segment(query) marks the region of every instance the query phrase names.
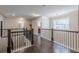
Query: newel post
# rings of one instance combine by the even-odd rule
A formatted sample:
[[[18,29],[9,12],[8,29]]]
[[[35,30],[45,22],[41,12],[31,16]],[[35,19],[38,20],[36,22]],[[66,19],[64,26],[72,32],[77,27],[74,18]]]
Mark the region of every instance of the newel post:
[[[33,35],[34,37],[33,32],[33,28],[31,33],[32,35],[32,39],[31,44],[33,45],[34,44]]]
[[[1,21],[1,26],[0,24],[1,28],[1,33],[0,34],[2,38],[3,32],[3,21]]]
[[[51,41],[53,42],[54,39],[53,34],[53,28],[51,31]]]
[[[11,31],[12,30],[8,29],[8,42],[7,49],[7,53],[11,53]]]

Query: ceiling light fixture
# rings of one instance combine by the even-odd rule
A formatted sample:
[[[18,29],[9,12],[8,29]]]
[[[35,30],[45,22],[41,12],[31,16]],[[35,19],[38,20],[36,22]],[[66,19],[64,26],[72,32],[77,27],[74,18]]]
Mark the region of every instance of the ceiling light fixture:
[[[33,13],[32,12],[32,16],[37,17],[39,17],[41,15]]]
[[[21,23],[24,23],[24,18],[19,18],[18,21],[19,25]]]

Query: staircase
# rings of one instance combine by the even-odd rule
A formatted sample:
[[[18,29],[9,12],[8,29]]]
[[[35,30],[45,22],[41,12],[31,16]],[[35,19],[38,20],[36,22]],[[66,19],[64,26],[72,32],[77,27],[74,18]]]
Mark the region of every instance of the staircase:
[[[21,31],[18,30],[17,32],[16,30],[14,31],[10,29],[7,30],[8,32],[6,37],[2,37],[2,39],[0,36],[0,52],[3,53],[7,53],[5,52],[12,53],[17,53],[15,52],[19,53],[24,51],[22,50],[25,49],[29,47],[31,47],[33,42],[31,41],[33,40],[31,35],[32,33],[32,31],[29,35],[29,31],[19,30]],[[27,35],[26,36],[26,34],[27,34]]]
[[[12,52],[21,52],[23,51],[20,51],[24,49],[32,46],[30,41],[29,41],[24,35],[20,36],[17,37],[21,39],[15,39],[17,38],[13,37],[13,43],[14,43],[13,47],[14,47]]]

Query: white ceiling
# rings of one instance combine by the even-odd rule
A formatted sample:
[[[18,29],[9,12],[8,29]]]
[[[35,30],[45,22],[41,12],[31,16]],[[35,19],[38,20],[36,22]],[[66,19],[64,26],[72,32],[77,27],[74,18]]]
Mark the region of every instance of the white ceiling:
[[[72,10],[77,8],[77,6],[71,5],[44,5],[46,6],[38,5],[0,5],[0,14],[2,14],[6,16],[13,16],[11,15],[16,16],[23,16],[27,18],[33,18],[33,17],[32,13],[39,14],[41,16],[48,16],[58,11],[63,11],[61,12]]]

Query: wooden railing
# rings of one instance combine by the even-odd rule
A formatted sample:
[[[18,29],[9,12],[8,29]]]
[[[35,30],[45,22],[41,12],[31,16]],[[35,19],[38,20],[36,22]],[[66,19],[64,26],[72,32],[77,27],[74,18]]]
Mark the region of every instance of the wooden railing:
[[[51,35],[51,38],[52,42],[55,42],[67,48],[69,48],[75,51],[79,52],[79,32],[77,31],[66,30],[62,30],[58,29],[60,30],[56,29],[40,29],[44,31],[42,32],[46,31],[45,32],[47,31],[50,31]],[[46,33],[44,33],[44,34],[45,34]],[[48,33],[48,35],[49,35],[49,34]]]
[[[51,40],[52,42],[56,42],[61,44],[65,47],[69,48],[78,52],[79,52],[79,32],[78,31],[64,30],[50,29],[40,29],[44,31],[50,31],[51,35]],[[18,30],[20,29],[16,30],[18,29],[5,29],[2,31],[6,30],[7,34],[6,38],[7,37],[8,38],[8,42],[7,51],[9,53],[14,49],[20,48],[19,47],[19,46],[14,47],[13,45],[15,44],[15,45],[19,44],[18,41],[18,40],[22,39],[21,36],[25,37],[25,38],[29,39],[29,40],[31,43],[32,45],[34,43],[33,38],[33,29],[30,31],[24,28],[25,29]],[[12,37],[14,37],[15,40],[18,39],[14,44],[13,39]],[[19,35],[20,37],[21,38],[18,37]],[[49,35],[48,33],[47,36]],[[48,32],[44,32],[46,33]]]
[[[11,53],[12,51],[20,48],[22,46],[20,45],[25,46],[27,45],[30,44],[23,39],[28,39],[31,43],[32,46],[33,44],[33,28],[32,30],[28,30],[25,28],[22,29],[16,28],[12,29],[2,29],[4,30],[2,31],[6,33],[3,33],[2,38],[8,38],[8,40],[7,45],[8,43],[7,48],[7,53]],[[5,36],[5,34],[6,34],[6,35]]]
[[[8,29],[0,29],[0,37],[4,37],[2,38],[7,37],[8,33]],[[18,30],[22,31],[24,29],[18,28],[10,28],[11,31],[20,31]]]

